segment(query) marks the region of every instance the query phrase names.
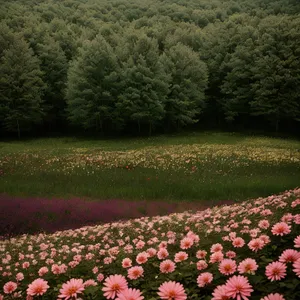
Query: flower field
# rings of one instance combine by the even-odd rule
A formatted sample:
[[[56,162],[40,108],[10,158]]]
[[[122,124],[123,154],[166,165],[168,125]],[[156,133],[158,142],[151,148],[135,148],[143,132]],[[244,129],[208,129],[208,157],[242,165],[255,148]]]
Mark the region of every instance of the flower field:
[[[145,217],[90,227],[87,226],[73,230],[60,231],[53,234],[25,235],[1,242],[0,247],[1,270],[0,285],[2,299],[93,299],[144,300],[167,299],[171,300],[202,299],[224,300],[231,299],[295,300],[300,298],[300,188],[282,194],[250,200],[237,204],[220,206],[196,212],[187,212],[155,217]]]

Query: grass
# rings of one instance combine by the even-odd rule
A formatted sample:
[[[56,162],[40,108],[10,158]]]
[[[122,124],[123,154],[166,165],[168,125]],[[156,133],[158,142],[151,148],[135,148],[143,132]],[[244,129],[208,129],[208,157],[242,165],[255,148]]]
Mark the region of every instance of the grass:
[[[205,132],[185,135],[163,136],[148,138],[124,139],[102,139],[54,138],[7,142],[0,142],[0,188],[0,192],[11,195],[24,196],[59,197],[63,198],[80,197],[95,199],[110,199],[115,198],[137,200],[141,199],[179,201],[211,201],[213,205],[220,200],[242,200],[254,197],[265,196],[296,187],[300,185],[300,141],[294,140],[247,136],[233,133]]]

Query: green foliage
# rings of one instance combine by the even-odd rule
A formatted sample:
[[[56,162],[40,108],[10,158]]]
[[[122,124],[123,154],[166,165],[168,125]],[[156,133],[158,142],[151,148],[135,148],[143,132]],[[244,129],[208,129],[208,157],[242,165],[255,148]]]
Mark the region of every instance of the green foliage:
[[[44,85],[38,59],[33,55],[33,51],[29,48],[27,43],[22,39],[20,35],[15,35],[7,47],[2,53],[0,60],[0,114],[2,117],[3,126],[9,131],[17,132],[20,138],[21,131],[28,130],[35,123],[40,123],[43,114],[42,107],[42,96]]]

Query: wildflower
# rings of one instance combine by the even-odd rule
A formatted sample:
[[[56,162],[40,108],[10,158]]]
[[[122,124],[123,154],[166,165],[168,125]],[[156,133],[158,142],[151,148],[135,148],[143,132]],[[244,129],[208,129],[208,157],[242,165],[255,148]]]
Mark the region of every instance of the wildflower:
[[[175,262],[180,262],[186,260],[187,260],[188,256],[188,254],[186,252],[182,251],[181,251],[175,254]]]
[[[172,273],[175,269],[176,267],[174,262],[170,260],[166,260],[160,263],[160,271],[163,273]]]
[[[132,266],[132,260],[129,258],[124,258],[122,261],[122,267],[124,268],[128,268]]]
[[[229,300],[230,298],[231,297],[227,296],[226,286],[224,285],[220,285],[215,288],[213,293],[212,294],[213,298],[210,300]]]
[[[281,223],[277,223],[273,226],[271,231],[273,235],[279,235],[281,236],[289,234],[291,231],[291,226],[284,222],[279,222]]]
[[[219,267],[219,271],[224,275],[229,275],[233,274],[236,270],[237,266],[235,261],[231,259],[224,259],[220,262]]]
[[[164,283],[160,285],[158,294],[160,298],[160,299],[171,300],[186,300],[187,298],[183,285],[179,283],[172,281],[168,281],[170,282],[164,282]]]
[[[196,256],[198,259],[202,259],[206,257],[205,256],[207,255],[207,252],[204,250],[198,250],[196,254]]]
[[[41,267],[38,272],[39,276],[41,277],[46,274],[49,270],[47,267]]]
[[[225,256],[231,259],[236,257],[236,253],[233,251],[227,251],[225,255],[227,255]]]
[[[237,237],[233,239],[232,244],[235,248],[240,248],[244,246],[245,244],[245,243],[244,239],[240,237]]]
[[[255,238],[257,239],[253,239],[248,243],[248,247],[253,251],[256,252],[264,247],[265,244],[264,241],[259,238]]]
[[[143,276],[144,270],[141,266],[137,266],[133,267],[130,267],[132,268],[128,269],[128,278],[134,280],[132,279],[137,279],[142,276]]]
[[[102,282],[104,279],[104,275],[101,273],[100,272],[97,276],[97,280],[100,282]]]
[[[259,221],[258,226],[262,229],[268,229],[270,225],[269,221],[264,219],[264,220]]]
[[[168,251],[166,250],[168,249],[162,248],[157,252],[157,255],[158,259],[164,259],[168,257],[169,255]]]
[[[239,276],[234,276],[227,280],[225,285],[226,293],[227,296],[235,299],[236,298],[239,300],[241,299],[248,300],[247,296],[250,296],[253,291],[252,287],[249,283],[247,278],[243,276],[237,275]]]
[[[144,298],[141,293],[140,290],[130,288],[118,293],[116,300],[143,300]]]
[[[210,262],[213,263],[222,261],[224,257],[223,253],[220,251],[216,252],[214,252],[210,257]]]
[[[43,279],[39,278],[35,280],[30,284],[28,285],[27,294],[28,295],[33,296],[37,295],[41,296],[42,295],[46,292],[49,287],[48,282]]]
[[[267,296],[263,298],[260,299],[262,300],[285,300],[283,296],[281,294],[275,293],[277,294],[270,294]]]
[[[200,274],[197,279],[197,282],[199,287],[203,287],[208,284],[212,282],[213,278],[213,275],[211,273],[207,272]]]
[[[147,262],[148,260],[149,254],[146,252],[142,252],[138,254],[136,258],[136,262],[139,264],[142,264]]]
[[[182,239],[180,243],[180,248],[183,249],[187,249],[191,248],[194,242],[193,239],[189,238],[190,237],[186,237]]]
[[[272,281],[276,280],[280,280],[286,276],[286,265],[280,262],[273,262],[268,265],[267,264],[265,275],[266,273],[267,278],[271,280]]]
[[[294,239],[294,247],[296,248],[300,248],[300,235],[298,236]]]
[[[279,258],[279,261],[283,263],[294,262],[298,259],[300,258],[300,252],[297,251],[292,249],[286,249],[281,255]]]
[[[199,260],[196,265],[198,270],[203,270],[207,268],[208,266],[209,265],[205,262],[207,261],[201,260]]]
[[[59,292],[60,292],[60,295],[57,297],[60,298],[70,299],[73,297],[77,298],[78,295],[77,294],[81,293],[84,291],[84,287],[83,280],[81,279],[73,279],[73,278],[68,281],[68,282],[63,284],[62,287]]]
[[[113,299],[115,298],[117,294],[127,289],[128,287],[127,281],[126,280],[124,276],[120,275],[111,275],[105,279],[104,286],[102,289],[103,293],[104,291],[104,296],[108,299],[112,298]]]
[[[4,293],[9,294],[13,293],[17,288],[18,284],[17,286],[17,283],[10,281],[6,283],[3,287]]]
[[[20,272],[16,274],[16,279],[17,281],[21,281],[25,278],[24,277],[23,273]]]
[[[212,254],[213,253],[218,252],[223,250],[223,246],[221,244],[217,243],[218,244],[214,244],[212,245],[210,250]]]
[[[300,259],[299,259],[297,260],[293,263],[294,270],[293,268],[293,270],[299,278],[300,276]]]
[[[255,272],[258,268],[258,266],[255,260],[250,258],[248,258],[239,263],[238,270],[240,274],[248,273],[249,274],[255,274]]]

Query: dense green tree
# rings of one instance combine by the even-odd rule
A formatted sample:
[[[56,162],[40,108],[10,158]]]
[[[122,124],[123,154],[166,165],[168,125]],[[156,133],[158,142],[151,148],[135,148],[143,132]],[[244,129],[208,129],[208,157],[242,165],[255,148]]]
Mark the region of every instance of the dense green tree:
[[[197,122],[197,116],[202,112],[205,105],[205,89],[207,86],[207,66],[200,60],[199,55],[190,48],[180,43],[178,43],[167,50],[162,60],[164,62],[166,69],[166,73],[171,75],[169,90],[165,103],[165,107],[166,115],[165,119],[168,127],[174,126],[173,127],[177,128]]]
[[[43,115],[42,106],[42,96],[44,85],[38,59],[34,57],[33,52],[25,41],[19,36],[19,35],[15,35],[13,42],[3,52],[0,61],[0,114],[2,117],[3,124],[6,130],[16,132],[18,133],[18,137],[20,138],[21,132],[30,129],[33,124],[40,123]]]
[[[100,34],[91,42],[87,41],[84,47],[76,60],[72,63],[68,74],[67,95],[69,119],[74,123],[87,128],[91,128],[99,131],[103,131],[106,122],[113,122],[113,111],[118,85],[118,70],[117,59],[112,48]]]
[[[121,79],[123,83],[122,89],[118,97],[118,102],[117,107],[118,111],[122,111],[126,119],[137,123],[139,133],[141,130],[141,125],[146,124],[149,130],[149,135],[155,126],[160,124],[165,114],[164,106],[168,90],[168,83],[169,79],[163,68],[159,55],[158,43],[156,39],[150,38],[145,35],[138,32],[127,32],[123,43],[120,43],[118,56],[121,61]]]
[[[48,130],[55,129],[62,125],[65,118],[65,111],[66,105],[65,96],[65,92],[67,81],[68,62],[66,57],[58,42],[48,35],[43,39],[43,43],[37,45],[37,53],[41,63],[41,69],[43,72],[43,81],[47,84],[44,94],[44,102],[43,104],[45,113],[44,122],[48,129]]]

